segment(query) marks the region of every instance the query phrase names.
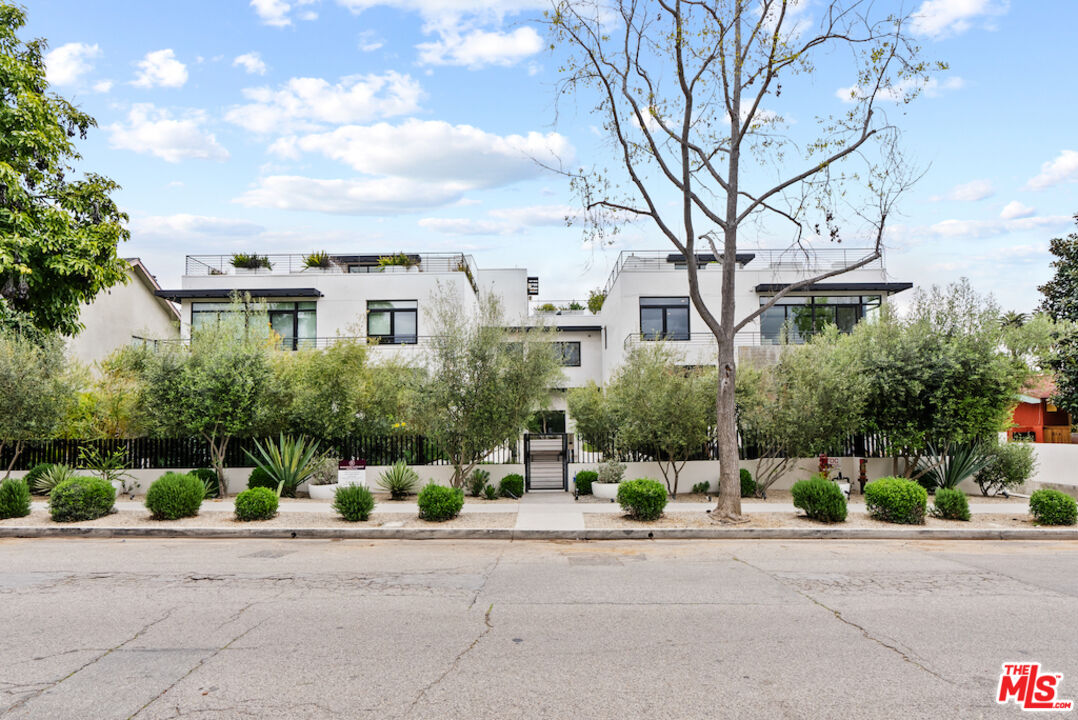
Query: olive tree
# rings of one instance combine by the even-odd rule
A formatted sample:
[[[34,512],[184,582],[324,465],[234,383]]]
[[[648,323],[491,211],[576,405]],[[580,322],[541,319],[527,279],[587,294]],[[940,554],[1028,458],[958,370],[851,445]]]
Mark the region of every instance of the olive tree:
[[[737,457],[735,335],[787,294],[880,259],[884,229],[895,200],[914,178],[904,165],[888,103],[908,103],[924,88],[935,66],[924,62],[910,39],[909,17],[864,0],[827,0],[814,4],[784,0],[556,0],[547,17],[553,50],[563,71],[558,97],[577,97],[599,116],[615,160],[612,169],[567,171],[581,199],[592,240],[604,241],[607,230],[629,220],[648,223],[686,259],[689,298],[717,343],[716,437],[722,458]],[[787,230],[791,248],[810,259],[816,247],[855,237],[871,247],[833,267],[830,261],[782,288],[765,303],[740,312],[735,306],[736,255],[742,232],[753,226],[753,239],[764,225],[775,237]],[[739,472],[735,462],[721,466],[718,506],[710,517],[722,521],[741,521]],[[711,250],[706,260],[721,266],[713,303],[701,292],[700,251]],[[805,95],[816,96],[817,122],[789,123],[791,96],[800,119],[813,112],[804,105]],[[840,88],[844,104],[835,112],[834,88]]]
[[[9,447],[13,451],[5,471],[5,478],[9,476],[27,440],[51,438],[75,399],[74,377],[66,359],[63,340],[55,336],[31,339],[13,332],[0,331],[0,455]]]
[[[438,328],[440,334],[432,338],[427,360],[428,372],[416,401],[418,428],[438,444],[453,466],[452,486],[459,488],[477,464],[497,448],[517,441],[533,412],[545,402],[551,387],[562,377],[550,330],[540,327],[530,330],[512,331],[507,328],[497,299],[489,293],[479,296],[474,311],[451,289],[442,288],[432,298],[428,311],[432,326]]]

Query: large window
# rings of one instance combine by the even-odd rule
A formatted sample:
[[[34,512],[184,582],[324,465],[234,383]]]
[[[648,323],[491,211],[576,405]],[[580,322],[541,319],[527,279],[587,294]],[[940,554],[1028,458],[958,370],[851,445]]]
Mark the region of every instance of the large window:
[[[417,333],[417,300],[393,300],[391,301],[369,301],[367,305],[367,337],[383,344],[416,344],[418,340]]]
[[[581,364],[581,343],[578,341],[556,341],[554,345],[562,366],[571,367],[579,367]]]
[[[685,297],[658,297],[654,298],[640,298],[640,327],[641,337],[646,340],[688,340],[690,336],[689,319],[689,299]]]
[[[873,316],[880,307],[881,296],[784,297],[761,315],[761,341],[765,344],[777,344],[783,342],[802,343],[829,324],[835,325],[843,333],[852,332],[854,326],[864,318]],[[760,298],[761,305],[766,304],[770,298]]]
[[[316,343],[316,303],[312,301],[300,302],[274,302],[266,303],[266,308],[271,328],[279,337],[280,348],[294,350],[306,347],[314,347]],[[191,323],[192,331],[197,331],[200,327],[218,322],[225,314],[236,311],[236,305],[228,302],[193,302],[191,306]]]

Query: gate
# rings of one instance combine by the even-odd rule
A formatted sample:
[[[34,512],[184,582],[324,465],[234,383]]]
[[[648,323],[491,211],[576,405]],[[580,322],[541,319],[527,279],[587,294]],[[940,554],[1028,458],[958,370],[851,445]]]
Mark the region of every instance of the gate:
[[[568,460],[568,434],[562,433],[534,434],[526,432],[524,439],[525,478],[527,491],[542,490],[567,490]]]

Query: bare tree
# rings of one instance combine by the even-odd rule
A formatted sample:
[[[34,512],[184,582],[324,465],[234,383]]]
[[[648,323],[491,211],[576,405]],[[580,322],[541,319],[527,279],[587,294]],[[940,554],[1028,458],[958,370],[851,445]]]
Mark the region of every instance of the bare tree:
[[[737,458],[737,430],[735,414],[735,335],[788,293],[881,259],[885,224],[897,196],[914,180],[897,147],[898,131],[880,107],[885,101],[900,107],[918,95],[941,64],[924,62],[907,34],[908,16],[875,17],[875,4],[866,0],[831,0],[821,5],[785,0],[560,0],[546,16],[555,52],[564,53],[559,95],[593,99],[618,161],[615,171],[581,169],[568,175],[587,212],[587,226],[593,240],[603,241],[625,221],[649,219],[686,260],[690,298],[717,342],[717,439],[721,458]],[[853,234],[867,238],[872,250],[845,265],[796,281],[777,291],[768,302],[738,317],[735,311],[735,256],[740,232],[752,222],[768,228],[780,223],[791,230],[791,250],[809,255],[815,247],[842,240],[854,222]],[[785,83],[801,80],[798,91],[821,92],[834,104],[832,90],[811,87],[818,63],[834,66],[846,71],[845,111],[816,118],[813,130],[805,132],[808,118],[798,118],[797,128],[776,110],[791,94]],[[716,520],[741,521],[740,488],[737,462],[722,462]],[[697,250],[702,244],[721,265],[721,304],[709,308],[701,293]],[[835,57],[837,49],[849,52],[849,59]]]

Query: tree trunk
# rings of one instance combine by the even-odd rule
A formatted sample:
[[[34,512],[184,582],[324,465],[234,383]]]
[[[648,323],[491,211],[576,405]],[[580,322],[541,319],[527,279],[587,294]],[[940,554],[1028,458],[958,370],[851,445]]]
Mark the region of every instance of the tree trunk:
[[[728,333],[719,342],[718,362],[719,374],[716,408],[717,425],[716,425],[720,464],[719,488],[717,505],[712,514],[712,519],[721,522],[746,522],[741,513],[739,458],[737,442],[737,427],[736,418],[734,344],[732,334]]]
[[[18,458],[21,453],[23,444],[21,440],[15,442],[14,453],[11,461],[7,466],[5,475],[3,479],[5,480],[9,478],[13,468]],[[6,443],[0,443],[0,452],[1,454]]]
[[[210,446],[211,458],[215,470],[217,474],[219,487],[219,497],[224,498],[228,495],[228,487],[224,472],[224,461],[229,441],[228,437],[221,438],[219,446],[216,439],[212,437],[207,438]]]

